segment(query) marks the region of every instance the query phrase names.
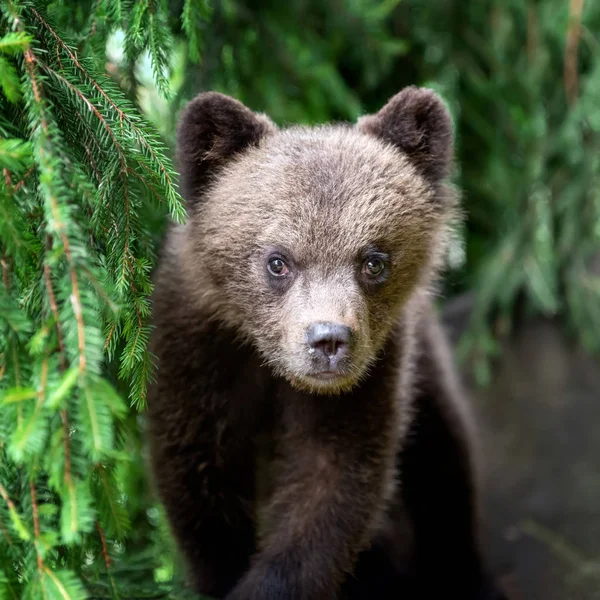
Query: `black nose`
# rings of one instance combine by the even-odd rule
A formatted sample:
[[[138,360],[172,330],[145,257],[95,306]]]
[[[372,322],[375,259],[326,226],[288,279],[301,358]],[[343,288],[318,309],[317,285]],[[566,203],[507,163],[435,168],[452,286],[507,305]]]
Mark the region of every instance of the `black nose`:
[[[322,357],[328,358],[332,362],[346,355],[351,339],[351,329],[344,325],[332,323],[315,323],[308,328],[307,337],[308,344],[312,348]]]

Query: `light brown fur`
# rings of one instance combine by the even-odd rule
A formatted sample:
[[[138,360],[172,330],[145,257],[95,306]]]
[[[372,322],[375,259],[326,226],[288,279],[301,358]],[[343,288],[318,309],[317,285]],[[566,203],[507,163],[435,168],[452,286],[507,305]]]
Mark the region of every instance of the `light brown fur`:
[[[413,292],[431,286],[432,276],[444,258],[449,225],[456,213],[455,192],[448,186],[434,190],[409,161],[394,148],[352,128],[324,127],[317,129],[292,128],[266,137],[258,148],[251,149],[223,168],[211,189],[211,201],[193,208],[193,218],[172,235],[181,236],[179,266],[198,305],[254,342],[266,362],[279,374],[301,373],[302,331],[314,319],[340,321],[358,329],[361,342],[355,376],[363,375],[397,319],[399,309]],[[393,284],[374,307],[368,306],[354,281],[352,261],[364,247],[383,239],[392,256]],[[305,265],[315,273],[307,272],[307,282],[282,299],[273,299],[263,291],[264,257],[260,250],[282,242],[298,251],[294,258],[300,269]],[[299,376],[293,382],[313,390],[316,382],[307,382]],[[199,268],[200,257],[206,257],[206,263]]]

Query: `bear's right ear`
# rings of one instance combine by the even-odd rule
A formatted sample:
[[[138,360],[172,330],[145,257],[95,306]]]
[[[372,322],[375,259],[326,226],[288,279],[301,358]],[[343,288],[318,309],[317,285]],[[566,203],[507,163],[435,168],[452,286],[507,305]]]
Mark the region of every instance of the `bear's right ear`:
[[[200,94],[185,107],[180,118],[177,133],[177,158],[182,196],[190,205],[198,201],[209,178],[220,168],[240,152],[252,146],[256,146],[268,134],[275,131],[276,127],[266,116],[255,113],[240,102],[226,95],[216,92],[205,92]]]

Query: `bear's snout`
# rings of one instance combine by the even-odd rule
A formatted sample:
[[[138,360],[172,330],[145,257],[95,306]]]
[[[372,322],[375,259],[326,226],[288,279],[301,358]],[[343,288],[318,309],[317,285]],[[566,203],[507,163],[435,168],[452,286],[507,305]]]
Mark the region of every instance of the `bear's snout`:
[[[312,360],[313,366],[321,372],[334,372],[339,370],[347,361],[349,357],[353,338],[353,333],[350,327],[343,324],[330,322],[319,322],[311,324],[307,329],[306,334],[306,341],[308,346],[308,350]]]

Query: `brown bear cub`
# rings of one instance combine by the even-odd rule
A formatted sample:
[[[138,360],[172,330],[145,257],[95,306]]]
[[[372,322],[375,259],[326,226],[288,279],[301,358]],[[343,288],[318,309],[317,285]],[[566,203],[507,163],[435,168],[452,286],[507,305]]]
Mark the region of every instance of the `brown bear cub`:
[[[153,479],[197,593],[229,600],[326,600],[338,598],[440,598],[458,594],[462,600],[504,598],[481,557],[477,479],[470,420],[447,346],[432,306],[433,286],[443,264],[449,227],[457,212],[458,199],[448,182],[453,155],[452,121],[441,99],[432,90],[410,87],[399,92],[378,113],[363,117],[355,124],[281,128],[233,99],[217,93],[202,93],[185,108],[178,130],[178,161],[189,217],[187,223],[170,228],[155,278],[151,350],[158,360],[157,377],[149,393],[148,430]]]

